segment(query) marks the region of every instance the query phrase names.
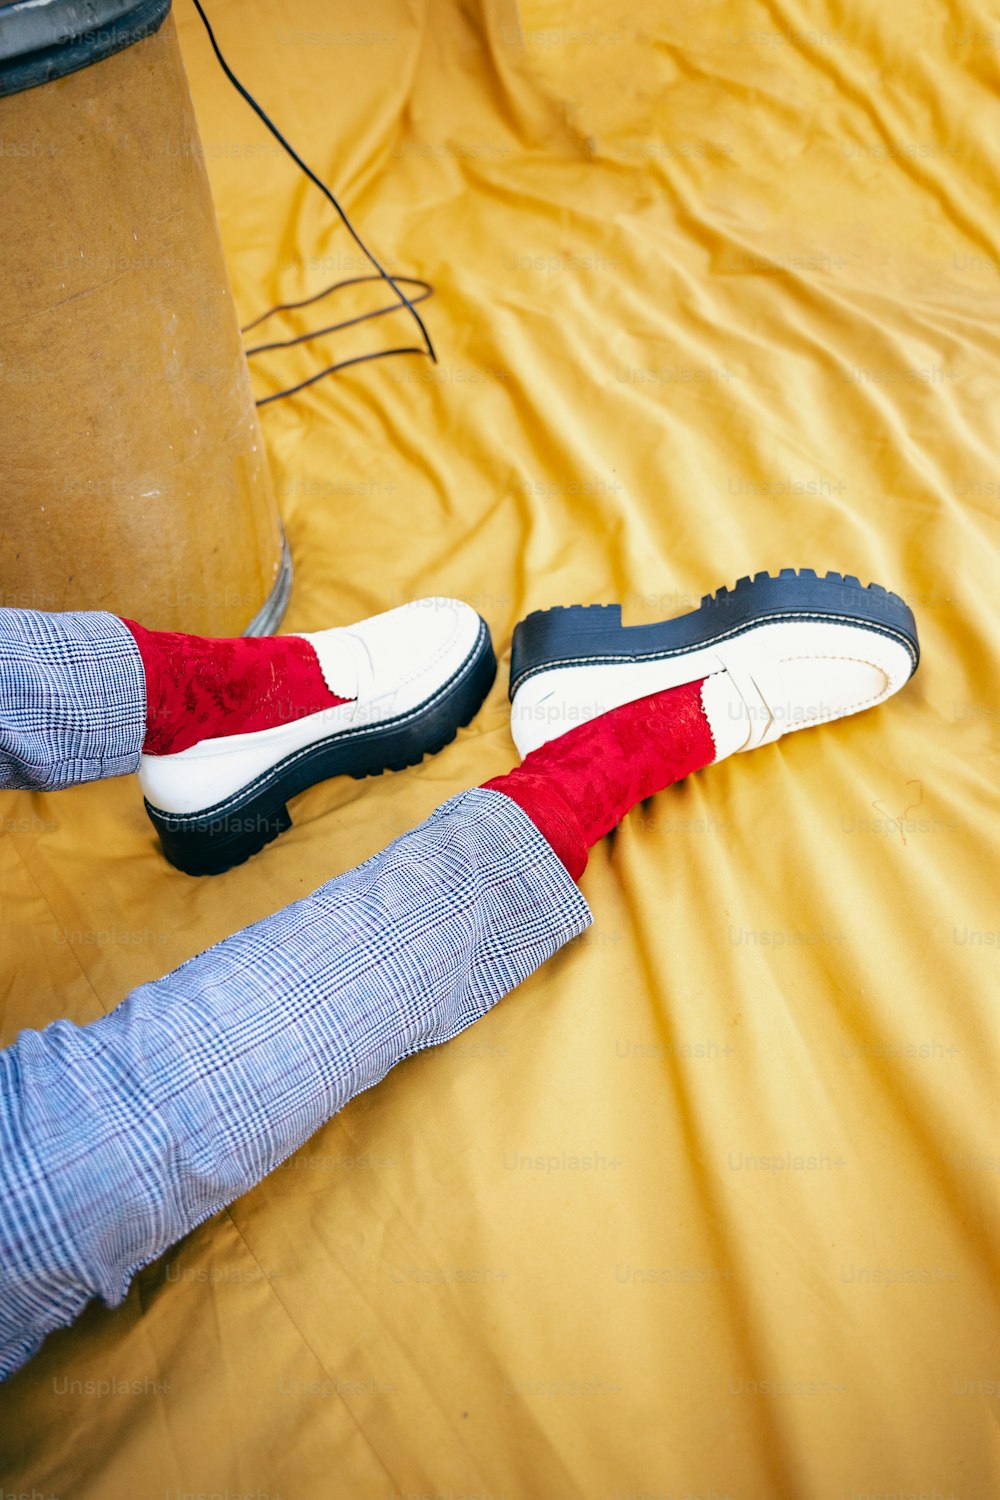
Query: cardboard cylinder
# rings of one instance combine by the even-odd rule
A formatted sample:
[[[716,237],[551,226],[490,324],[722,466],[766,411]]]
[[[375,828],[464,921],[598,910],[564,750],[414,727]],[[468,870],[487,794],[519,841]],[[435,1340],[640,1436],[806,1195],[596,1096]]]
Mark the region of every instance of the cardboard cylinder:
[[[0,499],[0,604],[48,610],[107,609],[155,628],[219,635],[270,632],[281,619],[290,586],[290,564],[268,469],[186,76],[167,0],[127,7],[119,0],[102,0],[117,12],[104,28],[94,24],[95,0],[0,5],[0,148],[6,209],[0,220],[0,451],[5,457]],[[21,11],[36,30],[19,55],[16,31],[5,22]],[[82,9],[90,31],[73,30],[72,15]]]

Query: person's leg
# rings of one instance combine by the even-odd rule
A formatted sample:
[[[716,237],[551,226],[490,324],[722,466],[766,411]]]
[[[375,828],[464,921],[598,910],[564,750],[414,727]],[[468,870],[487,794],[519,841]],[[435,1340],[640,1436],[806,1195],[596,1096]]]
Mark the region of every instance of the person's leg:
[[[665,691],[577,727],[527,757],[522,767],[449,801],[420,826],[359,867],[134,992],[108,1016],[81,1028],[63,1020],[23,1034],[0,1058],[0,1379],[25,1363],[48,1331],[71,1322],[93,1295],[113,1306],[123,1300],[134,1272],[266,1175],[355,1094],[375,1084],[404,1056],[457,1035],[593,920],[576,884],[590,847],[637,801],[714,759],[713,737],[697,683]]]
[[[146,695],[142,660],[134,638],[121,620],[104,612],[52,613],[0,608],[0,789],[55,790],[78,782],[128,774],[138,769],[146,731]]]
[[[138,771],[148,813],[170,862],[191,874],[218,873],[246,859],[291,825],[286,802],[319,780],[342,773],[360,777],[409,766],[441,748],[475,715],[494,680],[496,665],[488,628],[469,605],[442,597],[411,602],[353,624],[301,635],[223,639],[153,631],[103,612],[53,614],[0,608],[0,789],[50,790],[79,782]]]
[[[401,1058],[458,1034],[592,921],[587,904],[555,853],[523,811],[501,793],[477,789],[451,799],[421,825],[357,868],[137,990],[107,1016],[82,1028],[65,1021],[22,1034],[0,1057],[0,1379],[21,1367],[49,1331],[72,1321],[91,1297],[120,1303],[136,1270],[261,1179],[357,1093],[372,1086]]]
[[[638,801],[708,762],[884,701],[907,681],[919,659],[912,614],[896,596],[804,575],[737,585],[734,607],[706,597],[702,619],[631,628],[576,609],[532,617],[515,633],[512,724],[524,759],[518,770],[448,802],[425,823],[347,875],[137,991],[110,1015],[82,1029],[63,1022],[22,1036],[0,1059],[0,1375],[19,1367],[51,1328],[70,1322],[91,1295],[120,1302],[135,1270],[262,1177],[354,1094],[378,1081],[400,1057],[455,1036],[591,920],[571,877],[581,873],[588,849]]]
[[[714,727],[705,706],[703,678],[623,704],[612,711],[575,727],[529,752],[519,767],[484,784],[517,802],[543,834],[575,880],[580,878],[587,864],[589,849],[620,823],[627,812],[638,803],[722,757],[728,727],[715,715]]]

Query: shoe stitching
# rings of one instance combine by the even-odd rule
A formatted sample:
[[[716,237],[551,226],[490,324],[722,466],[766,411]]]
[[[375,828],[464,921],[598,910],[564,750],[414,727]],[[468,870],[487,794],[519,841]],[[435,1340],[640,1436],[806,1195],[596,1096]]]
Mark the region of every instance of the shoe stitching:
[[[671,659],[710,649],[718,643],[745,635],[768,624],[782,621],[820,623],[837,623],[863,629],[886,637],[905,647],[915,667],[918,659],[913,646],[907,638],[891,628],[850,615],[835,613],[817,613],[797,610],[778,614],[770,614],[754,621],[711,636],[694,644],[676,648],[638,653],[606,654],[555,658],[522,674],[513,686],[513,693],[533,677],[557,668],[600,664],[640,662]]]
[[[833,712],[822,714],[798,724],[788,726],[789,729],[808,727],[817,723],[830,721],[864,709],[893,694],[904,683],[894,684],[893,678],[880,663],[870,661],[863,657],[844,656],[827,653],[805,653],[792,657],[778,657],[782,665],[802,661],[838,661],[847,662],[853,665],[863,664],[880,672],[886,677],[888,684],[882,691],[863,700],[858,700]]]

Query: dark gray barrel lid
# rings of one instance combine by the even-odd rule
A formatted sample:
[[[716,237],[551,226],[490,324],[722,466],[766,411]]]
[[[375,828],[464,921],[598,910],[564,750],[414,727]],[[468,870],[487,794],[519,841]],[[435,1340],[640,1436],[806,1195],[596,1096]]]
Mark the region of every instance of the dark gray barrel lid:
[[[169,11],[171,0],[0,0],[0,96],[32,88],[59,78],[105,58],[156,32]]]

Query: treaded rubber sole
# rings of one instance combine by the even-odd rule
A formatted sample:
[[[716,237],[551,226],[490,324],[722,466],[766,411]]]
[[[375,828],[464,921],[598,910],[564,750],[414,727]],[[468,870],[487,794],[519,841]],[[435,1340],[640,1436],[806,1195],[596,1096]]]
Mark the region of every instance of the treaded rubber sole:
[[[496,677],[496,661],[487,625],[482,621],[475,649],[455,674],[424,706],[398,720],[343,734],[288,757],[257,780],[217,805],[192,814],[172,814],[145,802],[146,811],[158,833],[166,859],[183,872],[194,875],[219,874],[247,860],[292,825],[286,801],[318,782],[342,774],[359,779],[415,765],[453,740],[459,728],[468,724],[481,706]]]
[[[920,658],[915,619],[903,599],[876,584],[862,585],[856,577],[829,572],[822,578],[812,569],[782,569],[776,578],[764,572],[739,579],[732,590],[722,587],[714,594],[704,596],[697,611],[655,624],[623,626],[619,604],[558,607],[530,614],[516,626],[513,637],[509,697],[532,676],[555,667],[593,664],[597,661],[633,661],[670,656],[744,633],[764,621],[787,620],[837,621],[873,629],[901,643],[909,651],[915,671]]]

